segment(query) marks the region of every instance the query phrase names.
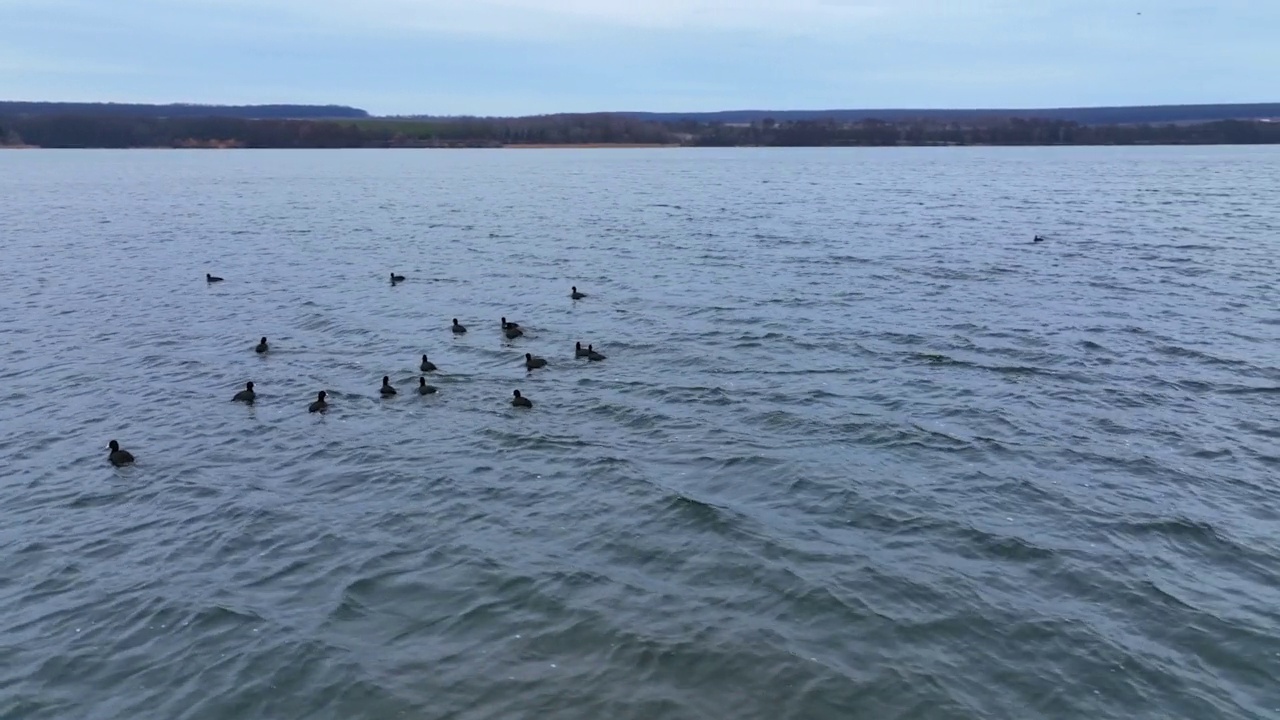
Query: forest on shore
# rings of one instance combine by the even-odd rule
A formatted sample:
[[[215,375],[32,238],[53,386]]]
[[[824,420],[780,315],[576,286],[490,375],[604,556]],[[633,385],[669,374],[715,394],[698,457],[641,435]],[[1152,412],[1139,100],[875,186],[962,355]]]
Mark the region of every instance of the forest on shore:
[[[449,117],[435,118],[372,118],[355,109],[348,117],[311,118],[204,116],[194,109],[161,117],[131,113],[105,114],[57,113],[4,114],[4,104],[0,102],[0,146],[56,148],[426,148],[576,145],[795,146],[1122,145],[1280,144],[1280,123],[1262,119],[1169,123],[1088,124],[1073,120],[1027,117],[976,117],[964,119],[901,118],[890,121],[876,118],[778,120],[767,117],[746,122],[723,122],[688,118],[656,120],[633,114],[573,114],[512,118]]]

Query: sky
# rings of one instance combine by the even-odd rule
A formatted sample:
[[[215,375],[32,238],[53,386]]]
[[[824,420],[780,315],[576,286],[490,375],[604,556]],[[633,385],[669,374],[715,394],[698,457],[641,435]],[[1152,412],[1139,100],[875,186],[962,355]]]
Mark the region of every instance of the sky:
[[[344,104],[379,114],[456,114],[497,115],[640,110],[683,112],[740,109],[924,108],[1009,108],[1280,101],[1280,0],[544,0],[0,0],[0,100]]]

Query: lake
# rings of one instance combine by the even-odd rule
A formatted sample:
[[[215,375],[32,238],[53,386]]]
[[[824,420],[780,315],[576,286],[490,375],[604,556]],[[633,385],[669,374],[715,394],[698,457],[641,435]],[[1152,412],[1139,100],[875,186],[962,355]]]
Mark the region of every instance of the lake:
[[[0,153],[0,509],[0,719],[427,719],[800,720],[1280,718],[1280,202],[1280,148],[705,149],[492,151],[24,151]],[[422,353],[438,366],[431,397],[416,394]],[[117,438],[137,465],[112,468],[105,445]],[[230,400],[250,380],[259,394],[253,407]],[[608,360],[575,359],[574,342],[589,343]],[[329,412],[306,412],[318,390],[329,393]],[[499,329],[504,315],[526,331],[511,341]],[[547,368],[525,371],[525,352],[548,359]],[[514,389],[533,400],[532,411],[510,407]],[[401,394],[378,397],[383,375]]]

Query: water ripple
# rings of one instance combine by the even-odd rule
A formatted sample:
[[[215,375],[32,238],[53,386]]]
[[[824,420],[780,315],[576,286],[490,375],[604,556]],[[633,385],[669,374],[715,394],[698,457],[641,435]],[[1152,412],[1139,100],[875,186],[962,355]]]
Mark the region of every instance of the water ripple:
[[[1280,505],[1276,500],[1280,324],[1275,308],[1280,155],[1268,148],[945,149],[311,153],[40,152],[2,158],[0,296],[0,451],[4,457],[0,541],[0,718],[620,718],[1255,718],[1280,716]],[[413,393],[422,352],[438,364],[433,397]],[[104,445],[114,437],[139,456],[135,467],[111,468]],[[526,325],[526,337],[507,342],[497,323],[504,315]],[[601,364],[572,357],[576,341],[609,355]],[[247,380],[258,386],[253,407],[229,401]],[[305,411],[322,388],[334,405],[323,417]],[[532,413],[510,408],[514,388],[535,400]],[[548,368],[526,372],[523,352],[548,357]],[[403,394],[377,397],[384,374]],[[273,352],[251,352],[265,334]]]

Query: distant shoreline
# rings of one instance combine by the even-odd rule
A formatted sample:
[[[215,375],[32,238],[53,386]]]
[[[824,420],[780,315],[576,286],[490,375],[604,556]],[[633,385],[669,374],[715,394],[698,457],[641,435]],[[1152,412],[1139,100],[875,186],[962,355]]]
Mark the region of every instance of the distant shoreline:
[[[954,118],[925,112],[914,118],[886,111],[884,118],[852,116],[843,111],[818,120],[783,115],[738,121],[626,114],[559,115],[518,118],[453,118],[251,119],[242,117],[198,116],[199,108],[177,107],[175,116],[142,116],[113,107],[102,109],[103,115],[57,115],[57,107],[33,108],[30,114],[5,115],[0,102],[0,144],[52,148],[159,148],[168,147],[296,149],[384,148],[611,149],[690,147],[877,147],[1227,145],[1280,144],[1280,104],[1236,109],[1254,119],[1195,120],[1233,109],[1225,105],[1205,108],[1168,108],[1142,116],[1101,109],[1091,116],[1102,124],[1063,117],[1026,117],[959,113]],[[1153,123],[1133,123],[1134,117],[1164,118]]]
[[[541,143],[537,144],[505,144],[496,149],[637,149],[674,148],[689,147],[678,143],[583,143],[579,144],[567,143]]]
[[[412,145],[383,147],[341,148],[248,147],[230,143],[224,144],[204,144],[137,146],[124,148],[96,146],[62,147],[43,147],[35,145],[0,145],[0,150],[96,150],[100,149],[119,150],[316,150],[461,150],[466,149],[503,150],[588,149],[649,149],[692,148],[697,147],[675,143],[615,143],[515,144],[488,146],[416,146]]]
[[[873,145],[833,144],[811,145],[746,144],[728,145],[702,145],[671,143],[596,143],[473,145],[449,145],[445,146],[405,145],[352,147],[301,147],[279,146],[251,147],[230,143],[220,144],[163,145],[120,147],[98,146],[76,146],[0,145],[0,150],[125,150],[193,150],[206,151],[229,150],[255,151],[264,150],[293,150],[306,151],[345,150],[438,151],[459,150],[545,150],[568,149],[604,150],[615,149],[829,149],[984,148],[1151,147],[1210,147],[1233,146],[1245,147],[1276,146],[1279,142],[1175,142],[1158,142],[1026,143],[906,143]]]

